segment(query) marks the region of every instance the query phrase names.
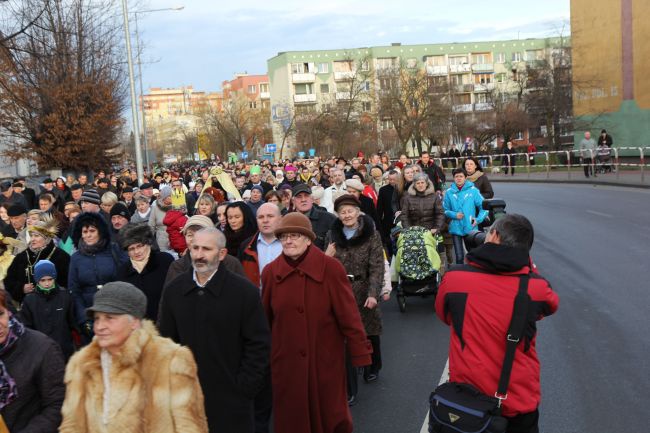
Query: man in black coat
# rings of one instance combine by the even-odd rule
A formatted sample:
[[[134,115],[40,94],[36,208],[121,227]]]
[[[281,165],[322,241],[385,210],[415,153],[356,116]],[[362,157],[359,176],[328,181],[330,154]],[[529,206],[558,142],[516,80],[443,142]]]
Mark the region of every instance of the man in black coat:
[[[296,211],[300,212],[309,218],[312,225],[312,231],[316,234],[316,238],[313,243],[317,247],[322,251],[326,250],[325,240],[325,236],[337,219],[333,214],[315,207],[313,201],[311,188],[305,184],[301,183],[292,188],[292,198]]]
[[[192,270],[179,276],[163,290],[158,326],[162,335],[190,348],[197,362],[199,379],[204,393],[209,430],[213,432],[254,433],[254,398],[261,388],[269,368],[270,336],[267,320],[260,301],[259,288],[246,279],[234,274],[219,265],[227,253],[224,234],[214,228],[207,228],[195,232],[191,248]]]

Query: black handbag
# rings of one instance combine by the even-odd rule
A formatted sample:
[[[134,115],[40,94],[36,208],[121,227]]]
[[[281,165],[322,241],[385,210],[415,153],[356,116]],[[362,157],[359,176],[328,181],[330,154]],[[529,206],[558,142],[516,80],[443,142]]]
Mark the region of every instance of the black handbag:
[[[529,299],[527,291],[529,275],[520,275],[519,289],[514,302],[513,313],[506,338],[506,349],[500,377],[496,393],[492,396],[485,395],[473,386],[466,383],[448,382],[440,385],[430,394],[429,425],[429,433],[504,433],[507,428],[507,420],[501,416],[501,402],[507,398],[507,391],[517,346],[523,336],[529,303]]]

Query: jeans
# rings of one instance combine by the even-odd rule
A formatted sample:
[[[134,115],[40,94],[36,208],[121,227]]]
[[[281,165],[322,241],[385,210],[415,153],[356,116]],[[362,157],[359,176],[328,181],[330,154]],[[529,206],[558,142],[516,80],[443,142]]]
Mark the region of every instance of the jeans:
[[[452,239],[454,250],[456,260],[455,264],[464,264],[464,254],[465,256],[464,247],[464,237],[457,235],[452,235]]]

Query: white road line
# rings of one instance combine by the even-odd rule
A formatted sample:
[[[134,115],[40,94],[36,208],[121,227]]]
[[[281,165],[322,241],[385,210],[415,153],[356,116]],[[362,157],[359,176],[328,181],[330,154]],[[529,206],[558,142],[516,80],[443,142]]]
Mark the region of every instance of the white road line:
[[[448,381],[449,379],[449,359],[447,359],[446,364],[443,370],[443,372],[439,381],[438,385],[440,385]],[[427,413],[425,417],[424,422],[421,428],[420,433],[428,433],[428,426],[429,414],[427,410]]]
[[[607,218],[614,218],[614,216],[612,215],[596,211],[590,210],[586,210],[586,212],[590,214]]]

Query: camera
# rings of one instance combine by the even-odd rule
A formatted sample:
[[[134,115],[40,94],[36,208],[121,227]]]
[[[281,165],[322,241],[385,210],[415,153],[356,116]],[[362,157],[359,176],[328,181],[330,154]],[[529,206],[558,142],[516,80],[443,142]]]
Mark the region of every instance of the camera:
[[[482,229],[489,226],[495,221],[505,215],[506,202],[502,199],[495,198],[482,201],[482,209],[488,211],[488,215],[480,227]],[[474,230],[465,236],[464,242],[468,251],[484,243],[486,236],[486,232],[477,230]]]

